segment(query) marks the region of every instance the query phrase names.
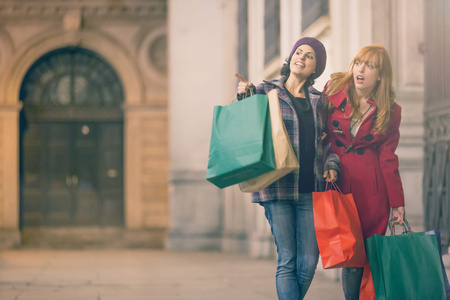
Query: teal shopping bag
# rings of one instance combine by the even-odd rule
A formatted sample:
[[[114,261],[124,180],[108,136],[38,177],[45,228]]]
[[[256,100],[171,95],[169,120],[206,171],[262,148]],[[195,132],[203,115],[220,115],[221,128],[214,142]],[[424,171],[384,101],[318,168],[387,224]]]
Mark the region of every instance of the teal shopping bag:
[[[214,106],[212,130],[206,179],[221,188],[233,185],[253,178],[275,169],[274,155],[272,137],[271,122],[267,95],[262,95],[258,94],[242,100],[225,106]]]
[[[399,300],[403,299],[412,300],[422,300],[426,299],[439,300],[445,300],[446,298],[442,272],[439,252],[436,237],[431,235],[425,235],[425,232],[412,233],[406,221],[404,234],[387,236],[375,235],[366,239],[366,250],[373,279],[376,297],[377,300],[388,300],[392,299]]]

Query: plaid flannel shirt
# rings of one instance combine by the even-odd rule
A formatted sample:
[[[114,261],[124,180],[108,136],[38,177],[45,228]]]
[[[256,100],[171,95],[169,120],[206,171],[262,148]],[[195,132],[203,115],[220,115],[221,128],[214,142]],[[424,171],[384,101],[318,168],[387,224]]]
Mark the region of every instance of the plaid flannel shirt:
[[[314,164],[315,186],[315,191],[324,191],[325,187],[325,181],[323,177],[324,170],[334,169],[339,173],[340,169],[340,165],[338,156],[330,152],[330,144],[324,145],[324,141],[321,137],[325,129],[328,112],[328,101],[325,95],[322,94],[312,87],[308,87],[308,91],[313,111],[315,126],[315,159]],[[296,156],[299,157],[299,152],[300,148],[299,141],[299,121],[291,99],[287,94],[284,88],[284,84],[286,77],[282,76],[281,78],[270,81],[265,81],[256,87],[256,94],[266,94],[273,89],[277,89],[282,117],[284,122]],[[260,192],[252,193],[252,201],[257,203],[270,201],[299,200],[299,169],[297,169],[278,180]],[[298,163],[302,168],[302,161]],[[238,94],[238,99],[242,98]]]

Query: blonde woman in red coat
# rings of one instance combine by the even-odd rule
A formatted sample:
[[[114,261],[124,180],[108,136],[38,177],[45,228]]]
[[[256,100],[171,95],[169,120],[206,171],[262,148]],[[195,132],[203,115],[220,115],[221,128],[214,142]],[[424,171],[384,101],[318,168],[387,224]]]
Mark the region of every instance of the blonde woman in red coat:
[[[392,67],[389,55],[385,48],[381,45],[371,45],[361,48],[352,61],[347,72],[333,74],[324,91],[327,95],[330,103],[330,110],[327,122],[328,138],[332,145],[331,151],[339,156],[341,163],[341,176],[337,183],[343,194],[352,193],[359,213],[364,239],[376,234],[384,235],[387,227],[391,211],[398,224],[403,224],[405,214],[403,189],[399,173],[399,164],[395,151],[399,142],[399,128],[401,117],[401,107],[394,102],[395,94],[392,85]],[[363,268],[343,268],[342,277],[344,293],[347,300],[358,299]]]

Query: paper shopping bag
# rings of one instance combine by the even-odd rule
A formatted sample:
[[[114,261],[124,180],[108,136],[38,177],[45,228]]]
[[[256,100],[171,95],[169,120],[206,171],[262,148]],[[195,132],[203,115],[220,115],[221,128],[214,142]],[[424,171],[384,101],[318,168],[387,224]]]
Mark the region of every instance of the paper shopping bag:
[[[224,106],[215,106],[213,116],[212,132],[211,136],[206,179],[221,188],[233,185],[250,179],[275,169],[270,115],[267,95],[262,95],[258,94],[237,102]]]
[[[375,292],[372,275],[371,272],[369,262],[367,259],[365,264],[362,278],[360,287],[360,291],[359,300],[376,300]]]
[[[291,172],[295,169],[299,168],[299,164],[290,140],[283,120],[279,103],[277,90],[273,89],[268,94],[273,142],[275,165],[275,170],[269,172],[252,179],[239,183],[240,190],[243,192],[256,192],[260,191],[287,174]]]
[[[343,267],[364,267],[366,259],[364,241],[358,213],[352,194],[344,195],[338,191],[334,190],[329,190],[324,192],[313,192],[313,203],[314,223],[317,241],[322,262],[324,269],[338,268]]]
[[[425,232],[412,233],[406,220],[404,234],[400,235],[383,236],[376,234],[366,239],[366,248],[374,285],[377,300],[400,299],[421,299],[446,300],[442,270],[436,237],[432,235],[425,235]]]

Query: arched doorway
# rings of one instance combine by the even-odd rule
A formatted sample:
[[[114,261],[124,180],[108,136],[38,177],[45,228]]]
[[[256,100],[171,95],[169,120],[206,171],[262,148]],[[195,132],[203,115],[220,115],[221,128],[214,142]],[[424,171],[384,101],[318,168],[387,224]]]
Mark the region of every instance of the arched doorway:
[[[20,227],[62,227],[97,226],[123,226],[124,219],[123,186],[123,109],[124,93],[121,82],[114,69],[101,57],[92,51],[78,47],[66,47],[49,52],[37,60],[26,73],[21,86],[20,97],[24,107],[20,119]]]

